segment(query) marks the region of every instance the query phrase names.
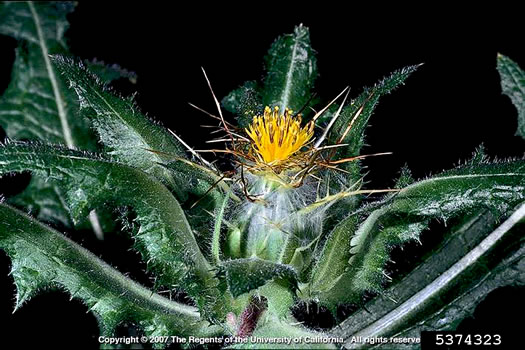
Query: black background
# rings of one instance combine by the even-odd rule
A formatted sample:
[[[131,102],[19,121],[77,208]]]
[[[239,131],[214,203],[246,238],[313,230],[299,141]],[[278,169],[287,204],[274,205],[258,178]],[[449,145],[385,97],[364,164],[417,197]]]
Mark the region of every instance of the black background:
[[[81,2],[70,17],[71,26],[68,35],[71,52],[81,58],[95,58],[120,65],[137,73],[138,81],[135,86],[122,81],[115,84],[117,89],[127,95],[137,91],[138,104],[144,112],[176,131],[194,148],[208,147],[203,141],[211,137],[199,124],[208,124],[209,118],[188,106],[187,101],[212,111],[214,104],[200,69],[205,68],[217,95],[221,98],[246,80],[260,79],[263,75],[263,56],[277,35],[291,32],[296,24],[303,23],[310,28],[312,44],[317,53],[320,76],[315,89],[326,103],[348,85],[352,86],[351,96],[356,96],[364,86],[370,86],[392,71],[407,65],[425,63],[405,85],[382,99],[371,120],[365,153],[391,151],[394,155],[367,159],[364,163],[368,168],[369,189],[390,187],[402,165],[407,163],[417,179],[450,167],[459,161],[467,159],[478,145],[485,144],[488,155],[500,157],[523,156],[525,142],[514,134],[517,126],[515,110],[507,96],[502,96],[496,67],[496,53],[501,52],[525,67],[522,31],[518,22],[507,16],[502,24],[496,13],[482,15],[471,9],[467,11],[428,9],[414,15],[405,8],[380,15],[373,9],[348,10],[333,8],[325,12],[317,8],[303,9],[303,13],[270,8],[243,9],[242,13],[226,7],[213,8],[203,4],[195,8],[178,8],[166,5],[130,2],[119,4]],[[8,322],[4,332],[13,339],[32,344],[72,344],[96,347],[96,320],[79,301],[70,302],[66,293],[44,293],[12,315],[15,291],[9,273],[9,259],[0,252],[0,320]],[[136,254],[128,251],[131,242],[109,235],[104,243],[98,242],[87,232],[70,236],[142,283],[150,283]],[[502,315],[498,304],[516,305],[518,290],[507,290],[479,311],[476,325],[490,325]],[[0,36],[0,92],[8,85],[16,40]]]

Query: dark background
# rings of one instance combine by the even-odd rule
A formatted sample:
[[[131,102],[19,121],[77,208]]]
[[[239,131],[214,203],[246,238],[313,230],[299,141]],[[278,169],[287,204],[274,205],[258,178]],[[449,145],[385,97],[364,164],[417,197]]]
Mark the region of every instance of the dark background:
[[[83,58],[94,58],[119,65],[137,73],[138,79],[136,86],[120,80],[114,86],[126,95],[138,91],[137,102],[143,111],[177,132],[192,146],[203,149],[210,135],[197,125],[209,123],[208,117],[189,107],[187,102],[192,102],[210,111],[214,111],[214,104],[200,69],[205,68],[219,98],[247,80],[260,79],[263,75],[262,59],[273,40],[282,33],[290,33],[295,25],[303,23],[310,28],[312,44],[317,53],[320,76],[315,89],[326,103],[348,85],[352,86],[351,96],[356,96],[364,86],[370,86],[392,71],[407,65],[425,63],[400,89],[382,99],[371,120],[365,153],[391,151],[394,155],[367,159],[369,188],[385,188],[390,186],[405,162],[417,179],[450,167],[460,160],[468,159],[476,147],[483,143],[489,155],[498,157],[523,156],[525,141],[514,135],[517,125],[516,112],[509,99],[501,94],[496,65],[496,53],[501,52],[525,67],[522,31],[517,22],[507,18],[502,26],[497,14],[481,15],[471,9],[462,13],[455,11],[423,10],[416,16],[402,10],[382,16],[369,10],[344,11],[336,9],[325,12],[312,7],[306,14],[268,9],[243,9],[242,14],[225,7],[176,8],[142,3],[103,4],[94,2],[81,2],[70,18],[69,42],[72,53]],[[8,323],[3,333],[23,342],[40,345],[62,343],[96,347],[96,320],[79,301],[71,301],[65,292],[43,293],[12,316],[15,290],[9,273],[9,261],[2,251],[0,255],[0,321]],[[130,242],[109,234],[104,242],[97,242],[90,232],[70,236],[107,261],[146,285],[151,284],[137,255],[129,251]],[[501,317],[502,303],[515,308],[522,290],[505,289],[479,308],[472,327],[490,326]],[[8,84],[16,40],[0,36],[0,94]]]

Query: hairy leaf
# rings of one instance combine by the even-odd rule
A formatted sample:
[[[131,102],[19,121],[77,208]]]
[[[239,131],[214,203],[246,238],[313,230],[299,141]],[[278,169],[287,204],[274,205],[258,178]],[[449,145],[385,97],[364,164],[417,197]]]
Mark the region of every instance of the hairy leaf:
[[[341,114],[334,124],[328,136],[328,144],[340,143],[349,145],[339,148],[332,159],[339,159],[358,156],[361,154],[361,149],[364,144],[365,135],[365,131],[371,116],[381,97],[388,94],[403,83],[421,65],[414,65],[395,71],[371,88],[365,88],[363,92],[347,106],[341,112]],[[357,181],[361,178],[359,161],[354,161],[343,164],[342,168],[350,172],[349,178],[348,182],[352,183]]]
[[[165,129],[148,119],[140,113],[131,99],[124,99],[116,95],[95,76],[86,69],[83,63],[61,56],[53,56],[52,61],[57,68],[65,77],[80,99],[80,105],[84,110],[84,115],[90,119],[99,136],[102,143],[106,146],[108,153],[118,161],[138,168],[157,177],[165,184],[173,188],[174,183],[169,172],[162,166],[158,164],[166,161],[170,156],[185,157],[182,147],[175,138],[168,133]]]
[[[310,93],[317,75],[317,66],[315,54],[310,45],[309,29],[300,24],[295,29],[293,34],[284,35],[278,38],[272,45],[265,59],[267,74],[264,82],[263,99],[264,106],[278,106],[282,112],[287,108],[297,111],[305,105],[310,97]]]
[[[512,216],[491,233],[497,218],[488,211],[479,212],[470,217],[452,233],[436,252],[407,276],[384,293],[367,304],[365,308],[357,311],[333,331],[333,335],[345,337],[345,348],[362,348],[364,344],[350,343],[351,337],[418,337],[423,330],[454,330],[462,320],[472,314],[477,306],[491,291],[504,286],[525,286],[525,248],[520,240],[525,212],[525,207],[521,206]],[[418,348],[413,344],[410,348]]]
[[[136,214],[135,220],[140,226],[134,237],[149,266],[154,270],[161,283],[168,286],[180,286],[194,298],[201,307],[212,307],[214,299],[218,297],[214,288],[216,281],[211,273],[209,264],[200,251],[180,205],[167,188],[152,177],[138,169],[112,162],[88,153],[48,146],[20,143],[10,143],[0,148],[0,173],[29,171],[63,182],[67,189],[67,199],[73,218],[77,219],[85,216],[97,203],[110,201],[119,206],[131,206]]]
[[[166,169],[170,172],[176,184],[174,193],[185,209],[187,217],[196,236],[198,242],[201,249],[207,256],[211,254],[209,241],[212,235],[212,228],[215,218],[209,214],[215,211],[221,206],[224,199],[224,193],[229,192],[229,187],[222,178],[213,171],[188,160],[180,159],[179,160],[171,161],[165,165]],[[230,197],[239,202],[239,198],[235,194],[231,193]]]
[[[328,156],[335,160],[359,156],[365,141],[365,131],[371,116],[379,101],[380,97],[389,93],[404,82],[420,65],[414,65],[395,71],[371,88],[367,88],[347,106],[342,109],[341,113],[328,134],[326,144],[347,144],[347,146],[328,151]],[[331,170],[325,170],[321,172],[324,187],[331,193],[341,192],[362,181],[362,177],[360,159],[340,164],[340,168],[346,172],[344,174],[335,172]],[[340,222],[348,212],[356,209],[361,200],[361,196],[351,196],[338,201],[332,208],[332,222]],[[335,112],[329,109],[326,114],[333,116]]]
[[[504,55],[498,54],[497,61],[497,69],[500,75],[502,92],[509,97],[516,108],[518,112],[518,127],[516,134],[525,139],[525,72],[513,61]]]
[[[296,292],[297,290],[296,286],[291,287],[291,285],[280,279],[276,279],[269,282],[258,288],[254,293],[255,295],[264,297],[267,301],[268,307],[268,312],[282,320],[283,320],[290,316],[291,312],[290,311],[296,300]]]
[[[195,308],[174,302],[153,293],[137,283],[124,276],[88,251],[58,232],[36,221],[27,215],[0,202],[0,249],[5,250],[12,261],[11,273],[17,287],[16,310],[42,289],[50,287],[64,288],[74,297],[82,300],[97,317],[102,335],[113,335],[116,327],[122,322],[131,321],[142,327],[147,335],[159,335],[159,329],[163,336],[207,334],[211,331],[221,331],[201,320],[198,312]]]
[[[358,219],[356,215],[351,215],[337,225],[333,230],[328,237],[312,272],[308,289],[315,291],[323,291],[330,288],[333,283],[348,267],[348,261],[351,255],[349,249],[342,249],[342,247],[348,247],[351,238],[357,229]]]
[[[219,175],[209,169],[188,160],[182,159],[168,162],[164,167],[169,171],[176,184],[176,195],[181,202],[186,202],[192,195],[194,200],[200,199],[204,196],[210,196],[214,205],[221,202],[223,195],[220,190],[228,191],[229,187],[224,182]]]
[[[363,92],[346,107],[342,111],[340,116],[336,121],[330,133],[330,140],[333,144],[338,141],[343,135],[342,143],[349,144],[341,152],[346,156],[358,156],[364,141],[364,132],[375,107],[376,107],[380,97],[388,94],[403,83],[420,65],[415,65],[403,68],[392,73],[387,77],[383,79],[371,88],[365,88]]]
[[[244,259],[236,259],[223,262],[219,265],[218,275],[227,282],[228,288],[234,297],[244,294],[265,284],[269,281],[276,279],[280,280],[290,287],[288,288],[293,290],[297,289],[297,277],[294,269],[286,265],[273,263],[269,261],[256,258],[246,258]]]
[[[305,245],[301,246],[301,243],[297,236],[288,236],[281,257],[281,262],[285,263],[295,268],[298,274],[298,279],[302,282],[308,281],[311,276],[311,270],[316,258],[315,252],[319,246],[319,241],[323,235],[322,231],[318,236]]]
[[[260,88],[256,81],[249,81],[223,98],[222,103],[226,110],[236,115],[239,127],[244,128],[248,127],[251,122],[254,115],[261,115],[263,110],[260,95]]]
[[[79,115],[77,97],[67,87],[51,63],[48,55],[68,52],[64,35],[69,25],[65,16],[73,10],[73,4],[65,2],[2,2],[0,6],[0,34],[9,35],[19,40],[20,45],[17,49],[10,84],[0,100],[0,124],[5,130],[8,137],[15,139],[39,140],[59,144],[63,144],[70,148],[78,147],[83,149],[94,150],[96,145],[94,136],[89,127],[89,123]],[[65,203],[63,191],[53,182],[34,176],[29,185],[21,195],[12,199],[13,203],[27,208],[37,215],[39,219],[69,227],[71,223]]]
[[[78,117],[76,97],[70,93],[53,66],[49,57],[50,54],[63,53],[67,51],[63,35],[68,26],[66,15],[74,9],[70,3],[60,3],[4,2],[0,8],[0,33],[12,36],[22,41],[22,45],[18,48],[12,75],[12,80],[3,97],[0,111],[1,123],[9,137],[20,139],[39,139],[58,144],[64,144],[69,147],[77,147],[88,148],[89,141],[86,137],[86,131],[90,128],[84,119]]]
[[[327,238],[318,254],[318,258],[310,277],[310,284],[304,294],[308,296],[309,290],[316,290],[320,291],[329,288],[333,283],[348,267],[348,261],[351,257],[350,249],[340,249],[340,247],[349,247],[349,242],[356,231],[359,223],[359,215],[348,215],[338,223],[330,233]],[[400,189],[414,183],[410,170],[405,165],[401,170],[400,175],[394,187]],[[369,204],[360,210],[369,214],[378,204]],[[346,209],[354,207],[347,205]]]
[[[103,83],[108,84],[119,79],[126,79],[131,83],[135,84],[137,80],[137,76],[136,73],[123,68],[117,64],[107,64],[103,61],[95,59],[84,61],[89,71],[98,77]]]
[[[344,272],[339,270],[340,276],[334,280],[324,279],[317,284],[327,289],[320,291],[320,301],[333,308],[339,303],[355,301],[365,290],[380,291],[385,278],[383,271],[384,264],[388,261],[390,251],[393,246],[418,238],[421,231],[426,228],[429,220],[434,218],[445,220],[478,208],[487,208],[500,215],[507,215],[512,208],[525,198],[525,161],[509,161],[509,162],[476,164],[471,163],[416,183],[405,188],[389,199],[383,207],[374,211],[361,225],[350,242],[346,241],[346,249],[338,245],[337,250],[325,249],[319,261],[318,271],[332,254],[339,255],[342,260],[347,259],[350,252],[349,266]],[[339,234],[343,236],[344,231],[334,230],[331,235]],[[329,237],[327,245],[337,238]],[[315,295],[316,291],[310,291]],[[332,272],[329,276],[334,277]]]

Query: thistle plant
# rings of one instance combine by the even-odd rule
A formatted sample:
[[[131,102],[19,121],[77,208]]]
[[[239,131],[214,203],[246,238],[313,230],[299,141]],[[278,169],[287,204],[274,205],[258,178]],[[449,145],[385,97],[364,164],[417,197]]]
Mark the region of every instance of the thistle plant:
[[[317,69],[307,27],[301,25],[274,41],[266,58],[266,76],[262,82],[249,81],[219,101],[205,73],[217,110],[205,112],[216,122],[217,147],[206,151],[228,160],[231,166],[223,169],[172,131],[144,116],[131,98],[122,97],[106,85],[114,78],[130,75],[124,70],[71,58],[64,40],[70,3],[1,3],[0,8],[0,32],[20,40],[10,84],[0,103],[0,124],[9,136],[0,148],[0,175],[30,171],[32,179],[25,191],[0,203],[0,246],[12,260],[11,274],[17,287],[16,310],[42,289],[59,287],[84,302],[97,318],[102,336],[113,336],[117,327],[125,322],[136,324],[152,346],[163,348],[177,337],[301,338],[297,344],[269,344],[251,339],[222,345],[234,347],[358,347],[364,345],[351,342],[351,336],[418,336],[421,330],[454,329],[490,291],[503,285],[523,285],[523,247],[515,228],[525,214],[523,207],[516,210],[525,197],[525,162],[520,159],[490,161],[480,146],[471,159],[458,166],[416,182],[406,167],[392,189],[366,188],[361,162],[364,157],[383,155],[362,153],[366,128],[379,99],[403,84],[419,65],[401,68],[352,99],[347,88],[323,104],[313,96]],[[152,290],[134,282],[52,227],[61,227],[71,231],[88,226],[96,232],[112,230],[116,216],[125,234],[130,235],[155,281]],[[385,267],[394,247],[416,240],[432,221],[452,222],[450,233],[423,263],[391,287]],[[332,330],[320,332],[301,325],[291,312],[295,306],[316,303],[336,315],[338,306],[369,302]],[[519,135],[523,136],[525,74],[508,57],[498,56],[503,92],[509,95],[519,112]],[[161,289],[187,293],[191,306],[155,293]]]

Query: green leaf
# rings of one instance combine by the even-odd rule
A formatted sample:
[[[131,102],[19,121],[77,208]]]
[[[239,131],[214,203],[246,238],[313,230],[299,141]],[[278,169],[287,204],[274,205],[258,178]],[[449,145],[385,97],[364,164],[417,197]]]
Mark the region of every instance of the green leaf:
[[[170,173],[176,184],[175,191],[178,198],[181,202],[186,202],[191,195],[198,200],[205,196],[210,196],[215,205],[219,205],[223,197],[221,190],[225,192],[229,191],[229,186],[223,181],[221,177],[211,170],[205,167],[185,159],[178,159],[167,163],[164,166]],[[238,197],[234,197],[238,200]]]
[[[226,110],[236,115],[239,127],[244,128],[248,127],[251,123],[254,115],[261,115],[263,110],[260,95],[260,88],[257,82],[253,81],[249,81],[226,96],[221,102]]]
[[[418,238],[421,231],[426,228],[430,219],[440,219],[445,221],[457,215],[481,208],[487,208],[500,215],[508,215],[513,207],[525,199],[525,162],[520,160],[489,164],[487,163],[479,164],[469,163],[463,166],[413,184],[403,189],[396,195],[389,198],[384,206],[374,211],[361,225],[350,242],[346,241],[346,248],[338,245],[337,249],[349,249],[350,257],[348,269],[335,280],[324,280],[319,284],[326,288],[319,296],[321,301],[332,308],[339,303],[356,301],[366,290],[380,292],[386,277],[383,268],[388,259],[392,247]],[[323,252],[324,255],[337,254],[328,249]],[[341,259],[346,259],[347,253],[341,255]],[[320,262],[327,258],[321,257]]]
[[[179,159],[165,164],[166,169],[169,170],[176,184],[174,192],[185,209],[188,220],[195,233],[198,242],[202,250],[206,255],[211,257],[210,244],[214,230],[210,229],[214,225],[215,217],[209,213],[217,211],[224,199],[224,193],[230,192],[230,186],[223,181],[223,176],[219,176],[213,171],[205,167],[185,159]],[[229,198],[239,201],[239,198],[235,194],[231,193]]]
[[[352,337],[420,337],[421,331],[432,331],[455,330],[463,319],[473,314],[476,307],[489,293],[498,288],[506,286],[525,286],[524,264],[525,252],[522,236],[525,213],[525,205],[521,207],[492,232],[497,217],[486,211],[478,212],[466,220],[450,234],[447,240],[425,261],[404,278],[384,293],[371,301],[362,309],[358,310],[333,331],[333,335],[345,338],[345,348],[362,348],[364,344],[350,344]]]
[[[96,146],[95,138],[89,127],[89,123],[79,115],[77,97],[66,86],[52,65],[48,55],[68,52],[64,37],[64,33],[69,26],[66,17],[73,9],[73,4],[65,2],[2,2],[0,6],[0,34],[9,35],[19,40],[20,45],[17,49],[12,74],[12,79],[0,101],[0,124],[5,130],[8,137],[15,139],[39,140],[59,144],[63,144],[70,148],[78,147],[84,149],[94,150]],[[42,220],[60,224],[69,228],[72,224],[65,206],[63,192],[55,183],[34,176],[29,185],[21,195],[12,199],[13,203],[28,208]]]
[[[359,209],[360,215],[355,212],[351,215],[345,212],[346,217],[343,217],[328,234],[323,244],[317,246],[322,248],[315,252],[316,258],[315,264],[310,274],[308,288],[305,288],[303,296],[307,296],[311,290],[318,291],[329,289],[337,278],[346,271],[348,265],[348,261],[351,257],[350,249],[341,249],[341,247],[348,247],[350,240],[355,233],[359,224],[359,219],[363,214],[372,212],[373,208],[379,206],[378,204],[370,204]],[[400,177],[397,182],[395,188],[404,187],[413,182],[413,180],[409,169],[405,166],[401,171]],[[348,201],[344,203],[347,204],[339,206],[348,211],[356,205]],[[357,197],[352,195],[350,198]]]
[[[223,262],[218,266],[218,274],[219,278],[225,280],[229,290],[234,297],[241,295],[262,286],[268,282],[276,279],[281,281],[287,285],[289,289],[293,291],[297,289],[297,277],[294,269],[286,265],[274,263],[269,261],[256,258],[246,258],[242,259],[236,259]]]
[[[57,183],[51,180],[47,181],[37,176],[32,176],[30,183],[20,194],[8,199],[11,204],[25,209],[37,218],[35,219],[55,225],[69,228],[74,226],[68,210],[64,192]]]
[[[278,38],[272,45],[265,59],[267,74],[264,81],[263,102],[264,106],[279,106],[280,110],[284,112],[285,107],[296,111],[300,109],[307,103],[317,75],[317,65],[314,51],[310,45],[309,29],[302,25],[296,26],[293,34],[284,35]]]
[[[205,313],[212,312],[205,308],[217,306],[212,302],[219,298],[218,292],[214,287],[217,282],[211,271],[211,267],[200,251],[181,207],[168,189],[154,178],[138,169],[110,161],[93,154],[44,145],[19,143],[8,143],[0,148],[0,173],[28,171],[62,182],[67,190],[67,200],[72,216],[76,220],[86,216],[95,204],[110,202],[117,206],[131,206],[136,214],[135,220],[141,228],[133,234],[138,247],[150,267],[154,270],[161,283],[170,287],[181,286],[188,294],[194,298]]]
[[[312,266],[316,258],[315,251],[319,245],[319,241],[323,235],[322,231],[318,236],[305,245],[301,245],[301,238],[295,235],[288,236],[285,243],[281,256],[280,261],[289,265],[296,269],[299,281],[303,282],[310,279]]]
[[[421,65],[412,65],[395,71],[371,88],[365,88],[363,92],[347,106],[342,110],[340,116],[335,122],[328,136],[328,144],[334,144],[338,142],[349,146],[339,148],[332,159],[339,159],[361,155],[361,149],[364,144],[365,135],[365,131],[371,116],[381,97],[388,94],[403,83]],[[353,183],[361,179],[359,161],[354,161],[343,164],[342,168],[350,172],[350,183]]]
[[[410,185],[414,183],[415,181],[412,175],[411,171],[406,164],[401,168],[399,175],[400,174],[394,186],[397,189],[401,189]],[[485,160],[484,149],[481,145],[474,154],[473,163],[474,164],[483,162]]]
[[[121,79],[126,79],[134,85],[137,81],[137,77],[136,73],[123,68],[116,64],[107,64],[103,61],[94,59],[92,60],[85,60],[84,62],[89,70],[91,72],[97,76],[104,84],[108,84],[114,81]]]
[[[502,92],[509,97],[516,108],[518,112],[518,127],[516,134],[525,139],[525,72],[513,61],[504,55],[498,54],[497,61],[497,69],[500,75]]]
[[[308,292],[315,291],[323,291],[328,290],[339,276],[344,273],[348,266],[348,261],[351,255],[348,248],[345,249],[341,247],[347,247],[353,234],[355,233],[358,223],[358,219],[356,215],[351,215],[337,225],[329,235],[324,245],[319,257],[311,274],[310,281],[308,288]]]
[[[187,335],[208,334],[212,331],[220,332],[219,327],[212,327],[206,322],[201,320],[198,311],[192,307],[171,301],[154,293],[123,275],[74,242],[58,232],[36,221],[27,215],[0,202],[0,248],[6,251],[12,262],[11,274],[17,287],[16,310],[42,289],[53,287],[64,288],[74,297],[82,300],[97,317],[102,335],[113,336],[115,329],[121,322],[132,321],[144,329],[147,335],[159,335],[170,336],[174,334],[181,336]]]
[[[283,283],[281,279],[276,279],[265,284],[257,289],[254,293],[257,296],[264,297],[267,302],[267,311],[281,320],[283,320],[288,317],[291,313],[290,311],[296,300],[296,287],[290,288],[290,283]]]
[[[178,141],[163,128],[150,120],[140,113],[131,99],[124,99],[116,95],[95,76],[86,69],[83,63],[61,56],[53,56],[52,60],[57,70],[63,74],[77,94],[86,117],[90,119],[101,141],[106,147],[108,152],[115,160],[138,168],[157,177],[165,184],[172,188],[175,184],[169,172],[160,164],[175,156],[184,158],[184,151]]]
[[[338,148],[337,151],[329,150],[329,156],[334,160],[359,156],[365,141],[365,131],[371,116],[379,101],[380,97],[389,93],[404,82],[420,65],[414,65],[395,71],[371,88],[365,88],[363,92],[347,106],[343,108],[339,116],[328,133],[326,144],[347,144],[347,146]],[[362,177],[360,159],[339,165],[341,169],[347,172],[343,174],[327,169],[320,174],[330,193],[336,193],[347,190],[350,186],[362,182]],[[332,208],[332,221],[337,222],[342,221],[348,212],[356,209],[361,200],[361,196],[351,196],[338,201]],[[328,115],[335,113],[328,110]]]

